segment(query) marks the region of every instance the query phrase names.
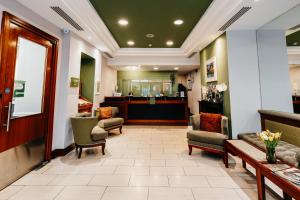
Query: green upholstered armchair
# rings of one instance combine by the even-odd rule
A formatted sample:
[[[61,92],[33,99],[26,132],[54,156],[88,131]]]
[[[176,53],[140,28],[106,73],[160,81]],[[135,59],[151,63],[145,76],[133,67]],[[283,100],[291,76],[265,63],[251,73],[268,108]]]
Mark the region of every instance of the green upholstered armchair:
[[[100,127],[107,131],[114,129],[120,128],[119,129],[120,133],[122,133],[122,126],[124,122],[124,119],[120,117],[118,117],[119,115],[119,108],[117,107],[111,107],[112,109],[112,118],[106,119],[101,119],[98,124]],[[98,114],[101,116],[101,113]]]
[[[200,130],[200,114],[197,114],[190,117],[190,122],[191,120],[193,130],[188,131],[187,135],[189,150],[189,154],[190,156],[192,152],[192,148],[197,148],[208,151],[214,153],[220,154],[224,155],[224,141],[229,138],[228,137],[228,118],[224,116],[222,116],[221,125],[221,133],[209,132]]]
[[[72,117],[71,120],[72,127],[76,150],[77,151],[79,147],[79,151],[78,158],[81,158],[82,148],[86,148],[98,146],[102,146],[102,154],[104,155],[105,146],[107,135],[108,137],[108,132],[103,129],[97,125],[98,121],[98,117]]]

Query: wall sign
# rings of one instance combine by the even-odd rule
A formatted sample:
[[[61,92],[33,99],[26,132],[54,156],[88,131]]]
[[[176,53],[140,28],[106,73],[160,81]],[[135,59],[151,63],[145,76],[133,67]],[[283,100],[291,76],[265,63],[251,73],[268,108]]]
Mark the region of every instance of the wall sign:
[[[79,80],[79,78],[71,77],[70,86],[71,87],[79,87],[80,78]]]
[[[14,85],[14,92],[13,96],[16,97],[24,97],[25,93],[25,81],[17,80],[15,80]]]

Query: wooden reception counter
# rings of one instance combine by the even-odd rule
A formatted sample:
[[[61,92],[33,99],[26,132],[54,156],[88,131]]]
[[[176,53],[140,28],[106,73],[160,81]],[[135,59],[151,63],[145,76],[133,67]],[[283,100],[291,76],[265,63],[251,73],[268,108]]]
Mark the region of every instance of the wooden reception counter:
[[[101,107],[106,106],[111,106],[118,107],[120,112],[121,117],[123,117],[125,121],[125,124],[140,125],[188,125],[188,112],[187,99],[178,97],[157,97],[153,98],[145,97],[122,97],[105,97],[105,102],[100,104]]]

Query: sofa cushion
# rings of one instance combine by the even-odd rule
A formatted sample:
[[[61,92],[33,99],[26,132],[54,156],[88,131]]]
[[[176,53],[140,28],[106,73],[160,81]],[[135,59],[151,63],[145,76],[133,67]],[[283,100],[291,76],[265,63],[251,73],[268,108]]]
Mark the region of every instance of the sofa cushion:
[[[214,133],[205,131],[189,130],[187,134],[187,138],[190,140],[199,142],[223,146],[225,140],[229,138],[226,135],[218,133]]]
[[[213,132],[221,133],[221,124],[222,116],[220,114],[202,113],[201,112],[200,119],[200,130],[204,131]]]
[[[112,108],[110,107],[101,107],[99,108],[100,114],[100,119],[107,119],[112,118]]]
[[[292,165],[297,166],[297,162],[296,155],[298,153],[300,153],[300,147],[294,145],[286,142],[284,141],[279,141],[279,142],[276,148],[276,156],[283,161],[287,163]],[[257,137],[255,133],[249,133],[245,134],[239,134],[237,138],[242,139],[265,151],[266,151],[266,145]]]
[[[109,119],[104,119],[99,121],[98,124],[100,127],[104,128],[116,126],[120,125],[124,123],[124,119],[122,118],[111,118]]]
[[[108,137],[108,132],[106,131],[102,128],[97,125],[98,126],[96,126],[92,129],[91,136],[91,137],[93,141],[97,141],[105,139]]]

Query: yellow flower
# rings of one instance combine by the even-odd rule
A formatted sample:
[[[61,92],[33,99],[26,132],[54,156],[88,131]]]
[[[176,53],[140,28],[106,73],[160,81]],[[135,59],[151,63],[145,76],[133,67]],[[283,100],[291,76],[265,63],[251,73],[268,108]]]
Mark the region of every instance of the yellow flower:
[[[274,140],[274,136],[269,136],[268,140],[272,142]]]

